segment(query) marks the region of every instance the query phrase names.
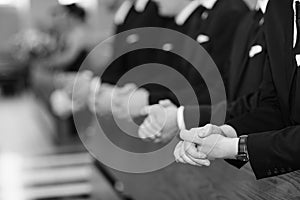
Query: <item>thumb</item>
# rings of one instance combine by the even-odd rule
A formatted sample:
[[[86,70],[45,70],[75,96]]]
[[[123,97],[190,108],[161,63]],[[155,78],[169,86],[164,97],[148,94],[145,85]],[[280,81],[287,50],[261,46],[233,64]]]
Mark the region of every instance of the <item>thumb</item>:
[[[150,114],[151,107],[150,106],[146,106],[143,108],[142,109],[140,113],[142,116],[145,116]]]
[[[101,85],[101,81],[100,77],[94,77],[91,82],[90,85],[90,91],[96,93],[98,93],[100,89]]]
[[[84,70],[82,73],[82,75],[88,77],[88,78],[92,78],[93,74],[93,72],[89,70]]]
[[[126,84],[124,87],[120,88],[119,87],[118,93],[121,94],[127,94],[132,92],[137,89],[137,86],[134,84]]]
[[[210,124],[208,124],[204,126],[197,130],[198,132],[198,136],[202,138],[206,137],[213,134],[222,134],[222,132],[220,128],[218,126]]]

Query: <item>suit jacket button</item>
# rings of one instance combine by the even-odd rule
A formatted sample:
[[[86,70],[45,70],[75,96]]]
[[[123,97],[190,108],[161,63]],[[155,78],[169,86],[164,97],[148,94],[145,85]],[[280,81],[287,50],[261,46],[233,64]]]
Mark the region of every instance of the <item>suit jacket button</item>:
[[[206,20],[208,17],[208,12],[204,11],[201,16],[202,20]]]
[[[273,175],[272,174],[272,173],[269,169],[267,172],[268,177],[269,176]]]
[[[167,43],[163,45],[162,49],[165,51],[172,51],[174,47],[173,48],[173,44],[169,43]]]
[[[259,25],[262,26],[264,23],[264,18],[263,18],[259,21]]]
[[[129,35],[126,39],[126,42],[130,44],[133,44],[139,41],[139,35],[135,34],[133,34]]]

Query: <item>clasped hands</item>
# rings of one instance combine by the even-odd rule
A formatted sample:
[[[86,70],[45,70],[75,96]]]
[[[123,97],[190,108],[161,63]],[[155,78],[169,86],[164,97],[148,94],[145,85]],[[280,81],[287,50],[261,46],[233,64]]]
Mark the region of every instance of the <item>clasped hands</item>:
[[[58,116],[63,117],[68,117],[73,112],[79,110],[86,105],[86,98],[89,94],[90,83],[97,81],[99,84],[99,79],[93,79],[93,73],[89,71],[85,71],[78,73],[59,73],[54,76],[54,85],[56,89],[51,95],[50,98],[51,105],[53,110]]]
[[[222,128],[225,126],[217,126],[209,124],[206,126],[189,130],[182,130],[180,133],[180,137],[182,141],[178,143],[174,151],[175,160],[181,163],[185,163],[198,166],[209,166],[211,160],[220,159],[235,159],[238,151],[238,142],[239,140],[236,136],[236,132],[232,133],[233,129],[229,129],[230,131],[229,133],[227,129]]]
[[[108,84],[102,84],[100,89],[96,93],[92,93],[89,99],[89,103],[91,110],[92,110],[99,115],[103,115],[112,114],[117,117],[130,120],[141,115],[142,108],[148,105],[148,101],[149,95],[148,91],[142,88],[138,88],[135,84],[127,84],[122,87],[115,86]]]
[[[90,108],[91,111],[96,113],[99,115],[104,115],[113,114],[120,118],[130,119],[141,115],[142,108],[148,105],[149,94],[145,89],[139,88],[134,84],[126,84],[123,88],[105,83],[101,83],[100,77],[93,77],[93,73],[89,71],[84,71],[77,73],[65,73],[57,74],[55,80],[57,90],[53,94],[51,100],[54,109],[57,114],[61,116],[66,116],[75,111],[79,110],[86,105]]]
[[[218,159],[234,159],[237,154],[238,143],[238,139],[233,128],[224,128],[224,126],[206,125],[206,126],[189,130],[180,130],[178,126],[177,117],[178,108],[169,100],[160,101],[157,105],[148,106],[149,93],[145,89],[139,88],[133,84],[128,84],[122,87],[115,86],[107,84],[100,84],[100,78],[92,78],[92,74],[85,72],[77,76],[77,87],[73,88],[75,74],[64,78],[65,84],[63,88],[68,95],[73,97],[73,101],[78,105],[82,105],[87,103],[90,108],[98,114],[103,115],[110,113],[116,115],[120,118],[125,118],[130,119],[142,115],[147,116],[144,122],[139,129],[139,136],[145,140],[151,140],[155,142],[169,142],[172,138],[180,133],[181,141],[176,146],[174,151],[175,161],[200,166],[209,166],[211,160]]]
[[[147,115],[147,117],[139,129],[139,135],[141,139],[148,140],[155,142],[168,142],[179,133],[181,141],[176,146],[174,153],[175,159],[177,162],[200,166],[209,166],[211,160],[220,159],[234,159],[237,154],[238,140],[235,130],[231,127],[227,125],[221,126],[217,126],[209,124],[203,127],[191,129],[192,130],[179,130],[177,119],[177,114],[178,108],[168,100],[165,100],[156,105],[146,107],[142,110],[142,114]]]

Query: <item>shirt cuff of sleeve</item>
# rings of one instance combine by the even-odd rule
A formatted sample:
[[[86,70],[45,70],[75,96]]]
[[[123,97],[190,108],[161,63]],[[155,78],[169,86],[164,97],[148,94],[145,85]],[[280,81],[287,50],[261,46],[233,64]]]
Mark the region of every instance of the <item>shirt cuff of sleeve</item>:
[[[184,107],[182,106],[180,106],[177,111],[177,123],[180,130],[186,130],[186,127],[184,119]]]
[[[226,125],[223,125],[220,127],[223,132],[224,133],[226,137],[235,138],[237,137],[237,133],[236,131],[232,126],[228,125],[224,124]]]

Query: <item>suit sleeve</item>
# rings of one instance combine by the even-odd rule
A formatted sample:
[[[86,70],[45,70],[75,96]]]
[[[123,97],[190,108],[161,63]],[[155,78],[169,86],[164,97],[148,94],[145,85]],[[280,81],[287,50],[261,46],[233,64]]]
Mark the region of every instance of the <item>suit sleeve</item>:
[[[266,65],[264,69],[264,74],[263,81],[259,90],[260,94],[258,104],[256,108],[250,109],[250,111],[243,115],[237,118],[228,121],[227,124],[232,126],[236,130],[238,135],[250,134],[253,133],[269,131],[281,129],[285,127],[285,122],[284,122],[278,99],[276,90],[273,82],[272,75],[268,59]]]
[[[210,104],[210,96],[206,88],[205,84],[200,84],[198,88],[195,88],[193,92],[190,88],[183,88],[173,92],[164,88],[160,90],[158,90],[154,87],[146,87],[146,89],[150,92],[149,103],[151,104],[155,104],[159,102],[159,100],[169,99],[170,100],[175,104],[178,106],[181,105],[194,105],[198,104],[199,105],[205,104]]]
[[[186,106],[184,110],[184,114],[185,124],[188,129],[199,127],[203,126],[209,123],[211,123],[217,125],[223,125],[224,121],[220,122],[212,120],[215,119],[217,115],[221,115],[220,114],[224,108],[224,106],[227,106],[226,111],[226,121],[236,118],[245,114],[251,110],[252,109],[258,106],[259,96],[260,98],[259,91],[253,93],[252,93],[251,93],[240,98],[235,101],[228,104],[224,101],[215,106],[214,113],[212,113],[212,108],[210,105],[192,106]],[[200,118],[196,118],[196,116],[200,116]]]
[[[298,170],[300,169],[300,161],[299,157],[300,153],[300,144],[299,146],[300,138],[300,126],[295,126],[272,132],[268,132],[249,135],[247,143],[249,155],[250,163],[255,174],[257,179],[265,178],[267,177],[276,176]]]

